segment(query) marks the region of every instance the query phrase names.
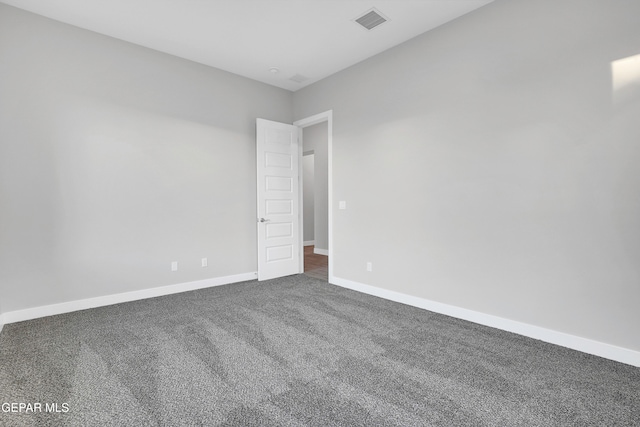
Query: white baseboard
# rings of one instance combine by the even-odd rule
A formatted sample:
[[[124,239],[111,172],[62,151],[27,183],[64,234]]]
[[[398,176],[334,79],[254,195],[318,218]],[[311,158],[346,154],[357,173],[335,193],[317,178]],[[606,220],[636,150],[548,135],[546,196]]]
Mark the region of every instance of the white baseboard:
[[[433,301],[356,282],[333,276],[330,283],[346,288],[393,301],[476,323],[514,333],[601,357],[634,366],[640,367],[640,352],[568,334],[483,313]]]
[[[314,248],[314,253],[317,254],[328,256],[329,254],[328,250],[324,249]]]
[[[315,240],[311,240],[309,241],[305,241],[303,242],[303,246],[314,246],[315,244]]]
[[[0,325],[6,324],[87,309],[167,295],[211,287],[246,281],[254,280],[258,277],[256,272],[245,273],[202,280],[152,288],[79,300],[7,312],[0,315]]]

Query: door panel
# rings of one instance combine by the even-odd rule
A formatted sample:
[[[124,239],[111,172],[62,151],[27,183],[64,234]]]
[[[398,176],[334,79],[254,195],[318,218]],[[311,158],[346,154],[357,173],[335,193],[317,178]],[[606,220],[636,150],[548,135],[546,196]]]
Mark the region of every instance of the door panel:
[[[258,281],[300,273],[300,240],[298,157],[298,127],[257,118],[257,209]]]

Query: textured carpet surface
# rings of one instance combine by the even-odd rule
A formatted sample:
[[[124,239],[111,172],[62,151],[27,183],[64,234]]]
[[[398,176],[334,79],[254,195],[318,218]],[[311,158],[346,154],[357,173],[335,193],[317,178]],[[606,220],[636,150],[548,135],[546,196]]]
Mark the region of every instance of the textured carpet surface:
[[[0,336],[0,425],[149,426],[553,426],[640,426],[640,369],[512,334],[336,287],[303,275],[265,282],[247,282],[94,309],[6,325]],[[11,412],[11,403],[42,404],[42,410]]]

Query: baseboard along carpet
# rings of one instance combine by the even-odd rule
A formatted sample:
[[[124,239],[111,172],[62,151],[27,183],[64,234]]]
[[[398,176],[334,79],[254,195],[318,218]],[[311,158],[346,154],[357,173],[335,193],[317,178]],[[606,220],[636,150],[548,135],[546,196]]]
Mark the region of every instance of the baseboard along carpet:
[[[0,426],[198,426],[640,426],[640,369],[554,345],[341,288],[302,274],[260,283],[254,281],[216,287],[5,325],[0,337]],[[18,412],[19,403],[29,406]]]

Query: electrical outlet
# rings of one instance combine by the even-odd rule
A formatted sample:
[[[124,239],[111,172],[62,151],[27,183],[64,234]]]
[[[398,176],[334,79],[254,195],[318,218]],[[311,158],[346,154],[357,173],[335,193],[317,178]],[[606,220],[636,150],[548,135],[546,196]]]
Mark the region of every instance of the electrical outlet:
[[[367,262],[367,263],[366,267],[367,271],[372,272],[372,262]]]
[[[201,261],[201,266],[203,267],[207,267],[208,265],[208,259],[206,258],[202,258]]]
[[[171,271],[175,271],[174,272],[178,270],[178,262],[176,261],[172,262],[171,263]]]

